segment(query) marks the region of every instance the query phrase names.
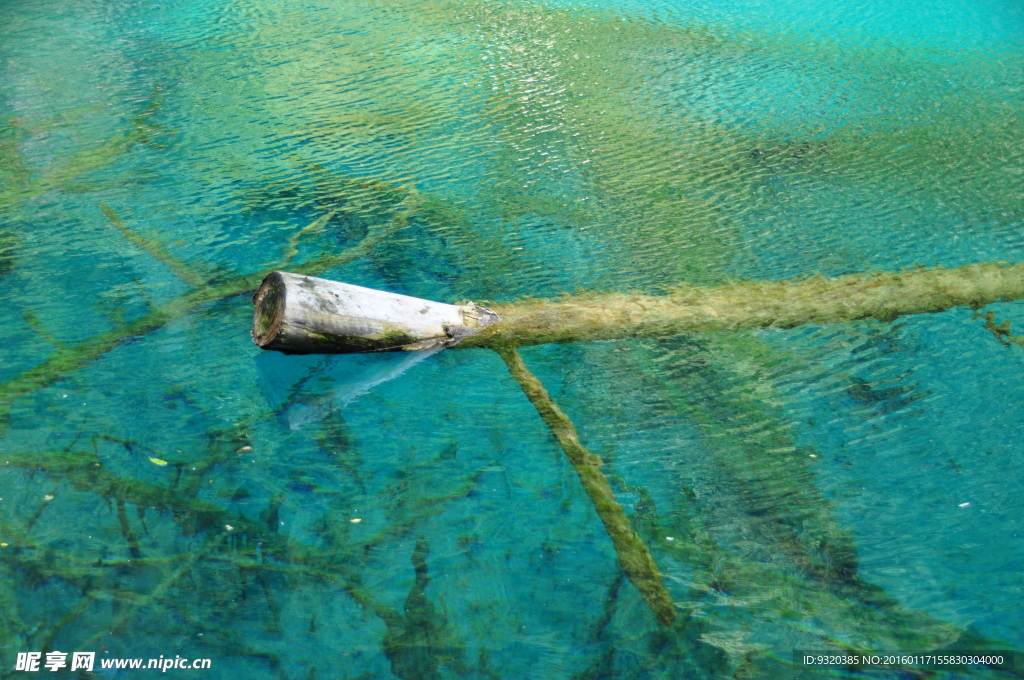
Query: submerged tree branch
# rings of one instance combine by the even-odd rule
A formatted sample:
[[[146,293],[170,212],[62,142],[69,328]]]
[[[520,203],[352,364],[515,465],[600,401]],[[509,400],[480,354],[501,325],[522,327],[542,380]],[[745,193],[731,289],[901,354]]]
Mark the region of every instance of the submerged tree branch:
[[[101,334],[75,346],[61,346],[44,362],[0,386],[0,430],[4,427],[11,403],[18,397],[50,385],[64,375],[88,364],[130,339],[146,335],[179,318],[186,316],[207,303],[254,291],[273,268],[251,274],[244,274],[217,285],[204,285],[162,305],[132,322]],[[388,222],[373,226],[359,243],[337,254],[326,254],[295,267],[295,271],[315,276],[364,256],[377,244],[395,232],[407,226],[410,217],[420,205],[419,194],[412,190]]]
[[[607,478],[600,469],[602,462],[600,458],[586,449],[580,442],[575,426],[553,401],[541,382],[529,371],[518,352],[511,348],[502,348],[499,353],[511,373],[549,428],[570,461],[614,545],[622,570],[639,591],[661,625],[669,626],[676,618],[675,605],[663,584],[656,564],[650,552],[633,529],[622,507],[617,501]]]
[[[320,232],[336,213],[336,211],[332,211],[318,218],[313,222],[302,229],[289,238],[283,252],[283,266],[288,266],[298,253],[298,244],[303,237],[309,234]]]
[[[119,218],[113,209],[100,202],[99,206],[112,225],[116,228],[134,245],[145,251],[156,260],[166,265],[176,277],[191,287],[198,288],[206,285],[205,279],[195,272],[193,268],[173,255],[157,240],[140,236],[128,228]]]

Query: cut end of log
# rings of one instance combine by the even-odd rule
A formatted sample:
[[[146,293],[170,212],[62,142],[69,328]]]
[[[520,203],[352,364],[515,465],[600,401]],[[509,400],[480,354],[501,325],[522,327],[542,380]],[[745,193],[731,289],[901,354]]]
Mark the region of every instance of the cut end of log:
[[[279,331],[284,311],[284,301],[286,290],[281,272],[274,272],[266,276],[252,299],[255,307],[252,335],[254,342],[261,347],[265,348],[274,341]]]
[[[291,354],[372,352],[377,351],[411,351],[453,346],[465,338],[499,321],[494,312],[470,303],[460,306],[440,303],[318,278],[277,271],[267,275],[253,298],[255,309],[252,333],[253,341],[262,348]]]

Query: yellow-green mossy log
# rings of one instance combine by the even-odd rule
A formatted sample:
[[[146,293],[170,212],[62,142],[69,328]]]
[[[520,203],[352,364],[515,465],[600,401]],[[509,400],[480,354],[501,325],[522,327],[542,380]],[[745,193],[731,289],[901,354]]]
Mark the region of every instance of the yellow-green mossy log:
[[[568,296],[557,300],[528,300],[491,307],[500,321],[481,308],[472,307],[474,315],[487,318],[470,331],[437,337],[445,346],[463,348],[492,348],[643,337],[661,337],[689,333],[769,328],[789,328],[805,324],[824,324],[866,319],[890,321],[902,315],[940,311],[959,306],[979,307],[994,302],[1024,298],[1024,264],[982,263],[947,269],[940,268],[852,275],[829,279],[820,276],[797,281],[736,283],[713,288],[700,288],[684,285],[663,296],[623,293]],[[290,349],[259,340],[273,323],[257,303],[253,334],[262,348],[293,351],[345,352],[393,349],[422,349],[437,344],[417,342],[402,334],[390,345],[378,330],[371,345],[358,342],[325,343],[309,350]],[[304,320],[306,332],[336,334],[336,324],[322,314]],[[286,299],[274,313],[288,315]],[[327,324],[322,330],[315,326],[322,321]],[[282,275],[275,272],[267,280]],[[425,305],[439,304],[420,300]]]
[[[941,311],[958,306],[978,307],[1001,300],[1015,300],[1024,297],[1024,264],[986,263],[953,268],[920,269],[897,273],[858,274],[829,279],[822,277],[772,283],[744,282],[707,289],[683,286],[663,297],[629,293],[568,297],[557,300],[531,300],[493,307],[502,322],[464,339],[458,347],[516,346],[643,337],[661,337],[687,333],[768,328],[790,328],[805,324],[824,324],[866,319],[890,321],[902,315]]]

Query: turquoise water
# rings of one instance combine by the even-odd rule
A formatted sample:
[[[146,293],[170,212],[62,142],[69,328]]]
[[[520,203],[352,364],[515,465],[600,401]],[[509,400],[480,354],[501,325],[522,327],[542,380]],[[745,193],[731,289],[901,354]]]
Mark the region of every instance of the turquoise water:
[[[0,279],[5,317],[0,361],[0,676],[26,677],[14,664],[20,651],[96,651],[98,673],[109,676],[153,675],[154,670],[99,669],[99,659],[174,656],[211,658],[211,669],[169,671],[215,678],[782,678],[791,670],[792,650],[1024,649],[1024,352],[1002,346],[970,309],[877,321],[736,334],[543,346],[522,351],[604,469],[635,530],[650,549],[678,612],[676,624],[663,628],[618,567],[614,549],[569,462],[500,359],[488,350],[447,351],[410,362],[408,355],[288,356],[261,352],[249,339],[250,295],[273,267],[449,302],[467,299],[505,302],[586,290],[663,292],[679,282],[709,284],[1024,259],[1024,11],[1017,2],[373,2],[289,0],[0,4]],[[1020,303],[991,304],[998,322],[1024,325]],[[847,671],[800,671],[800,677],[850,677]],[[296,234],[328,213],[327,226],[300,238]],[[924,677],[905,669],[867,677]]]

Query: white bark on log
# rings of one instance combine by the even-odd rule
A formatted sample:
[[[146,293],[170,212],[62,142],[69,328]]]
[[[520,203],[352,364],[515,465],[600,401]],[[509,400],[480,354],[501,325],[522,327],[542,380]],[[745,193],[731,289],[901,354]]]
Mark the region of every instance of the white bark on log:
[[[499,320],[495,314],[471,304],[458,306],[312,277],[282,272],[274,272],[267,276],[254,296],[255,311],[252,337],[259,347],[292,354],[368,352],[372,351],[421,350],[450,345]]]

